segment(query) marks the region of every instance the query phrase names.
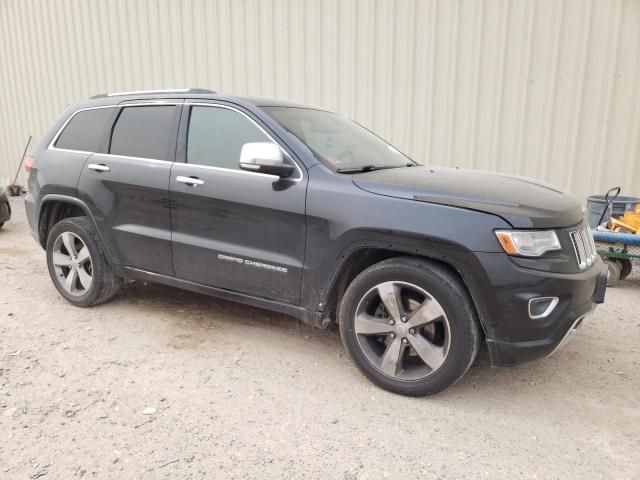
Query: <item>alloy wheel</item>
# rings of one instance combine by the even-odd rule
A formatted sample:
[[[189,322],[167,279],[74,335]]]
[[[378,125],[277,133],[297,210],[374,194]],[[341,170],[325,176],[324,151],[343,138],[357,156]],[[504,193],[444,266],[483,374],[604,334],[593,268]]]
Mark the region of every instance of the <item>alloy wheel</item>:
[[[90,253],[87,247],[80,237],[71,232],[64,232],[57,237],[54,243],[52,255],[52,262],[57,280],[64,290],[74,296],[80,296],[86,293],[91,286],[93,278],[92,262]]]
[[[418,380],[429,376],[441,368],[448,355],[451,337],[448,318],[440,303],[431,295],[419,286],[410,283],[398,281],[389,281],[377,285],[369,290],[362,298],[357,306],[354,322],[354,329],[360,347],[371,364],[382,373],[397,380]]]

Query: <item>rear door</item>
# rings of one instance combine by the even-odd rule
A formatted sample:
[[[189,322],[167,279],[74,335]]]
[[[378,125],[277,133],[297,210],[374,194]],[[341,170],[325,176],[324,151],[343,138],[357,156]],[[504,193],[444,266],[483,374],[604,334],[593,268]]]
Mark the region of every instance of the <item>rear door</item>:
[[[250,113],[229,105],[211,104],[185,104],[180,129],[178,150],[180,162],[173,164],[170,183],[172,203],[173,253],[176,276],[195,282],[261,297],[295,303],[299,301],[305,242],[305,203],[307,178],[300,166],[289,180],[239,169],[240,150],[245,143],[270,141],[276,143],[272,135]],[[295,163],[290,156],[287,160]]]
[[[116,263],[125,266],[168,275],[174,274],[171,256],[171,227],[169,203],[169,178],[175,154],[175,145],[180,112],[179,102],[159,102],[120,105],[104,152],[93,154],[86,162],[81,175],[78,190],[79,198],[89,205],[104,241]]]

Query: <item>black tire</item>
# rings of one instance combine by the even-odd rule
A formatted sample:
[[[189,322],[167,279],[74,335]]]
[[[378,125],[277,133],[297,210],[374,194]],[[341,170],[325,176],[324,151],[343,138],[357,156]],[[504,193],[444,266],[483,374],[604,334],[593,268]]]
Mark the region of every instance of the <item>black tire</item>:
[[[606,265],[608,269],[607,276],[607,286],[611,287],[616,285],[619,281],[621,277],[621,272],[619,264],[613,259],[609,258],[603,260]]]
[[[423,396],[437,393],[457,382],[471,366],[478,353],[481,339],[481,332],[474,307],[466,289],[456,277],[445,268],[435,263],[411,257],[400,257],[383,261],[368,268],[361,273],[351,282],[342,299],[339,310],[339,321],[342,340],[357,366],[373,383],[384,389],[398,394],[410,396]],[[449,347],[443,363],[424,378],[406,380],[385,374],[368,357],[359,341],[355,326],[356,312],[362,300],[379,286],[391,282],[404,283],[420,287],[439,303],[446,316],[449,334]],[[409,354],[416,354],[415,350],[409,349]],[[397,334],[390,334],[395,340]],[[391,348],[387,343],[387,351]]]
[[[633,266],[631,260],[627,259],[619,259],[621,258],[615,260],[618,265],[620,270],[620,280],[624,279],[630,275]]]
[[[105,255],[93,225],[87,217],[71,217],[63,220],[54,225],[47,236],[46,252],[48,269],[52,280],[59,293],[68,301],[74,305],[82,307],[90,307],[107,301],[115,295],[122,284],[122,280],[115,272]],[[56,240],[66,233],[71,233],[85,245],[90,253],[91,281],[90,286],[83,294],[74,295],[65,289],[53,263],[53,253]]]
[[[0,222],[0,228],[2,228],[4,224],[4,222]]]

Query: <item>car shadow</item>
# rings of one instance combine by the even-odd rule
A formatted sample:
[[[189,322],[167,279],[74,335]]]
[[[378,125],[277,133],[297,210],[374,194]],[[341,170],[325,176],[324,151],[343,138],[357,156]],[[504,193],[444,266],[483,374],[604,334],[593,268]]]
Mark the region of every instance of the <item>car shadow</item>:
[[[177,348],[185,348],[207,345],[223,332],[240,333],[240,327],[254,327],[257,335],[287,335],[286,342],[306,342],[303,347],[310,352],[309,362],[317,362],[323,359],[341,357],[341,362],[344,366],[345,381],[353,381],[353,375],[348,373],[349,367],[355,368],[342,344],[338,328],[335,324],[326,329],[313,328],[292,317],[267,310],[188,291],[146,282],[134,281],[126,284],[112,303],[144,308],[171,322],[178,332],[173,332],[179,341],[173,339],[167,342]],[[554,362],[542,360],[515,367],[498,369],[491,366],[487,349],[483,343],[475,362],[465,376],[453,386],[437,395],[425,398],[451,401],[463,397],[467,399],[475,397],[483,399],[501,397],[525,396],[537,389],[536,385],[544,378],[544,383],[553,382],[558,370]],[[366,387],[370,382],[359,373],[356,378]],[[379,389],[371,384],[372,388],[384,395],[394,395]]]

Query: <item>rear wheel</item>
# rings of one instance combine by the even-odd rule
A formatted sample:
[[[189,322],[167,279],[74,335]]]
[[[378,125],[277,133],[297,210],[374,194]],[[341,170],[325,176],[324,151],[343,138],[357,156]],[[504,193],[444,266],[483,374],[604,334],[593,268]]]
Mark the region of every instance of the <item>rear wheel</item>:
[[[398,394],[420,396],[437,393],[460,379],[471,365],[479,350],[480,332],[473,306],[463,285],[446,269],[434,263],[412,258],[397,258],[381,262],[363,271],[349,286],[341,302],[339,317],[343,342],[361,371],[378,386]]]
[[[48,270],[55,286],[62,296],[71,303],[78,306],[87,307],[107,301],[116,294],[121,283],[121,279],[117,276],[104,254],[92,224],[86,217],[73,217],[61,221],[54,226],[49,233],[46,247]]]

